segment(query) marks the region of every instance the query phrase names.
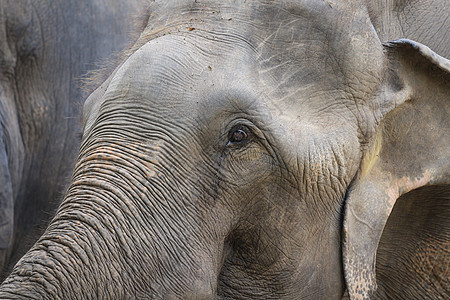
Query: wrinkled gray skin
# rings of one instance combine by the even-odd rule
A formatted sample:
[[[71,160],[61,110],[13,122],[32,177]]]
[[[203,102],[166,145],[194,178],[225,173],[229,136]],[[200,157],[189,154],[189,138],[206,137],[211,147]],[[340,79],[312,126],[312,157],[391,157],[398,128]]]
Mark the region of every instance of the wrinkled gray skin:
[[[84,107],[84,129],[81,149],[68,193],[44,235],[21,260],[1,287],[0,298],[5,299],[255,299],[340,299],[347,287],[351,299],[384,298],[402,299],[446,298],[449,293],[447,276],[449,235],[449,131],[449,62],[419,43],[448,37],[448,24],[440,37],[381,43],[369,12],[363,1],[157,1],[152,5],[148,25],[131,52],[104,83],[88,99]]]
[[[112,0],[50,1],[1,0],[0,5],[0,195],[0,275],[10,263],[14,264],[26,252],[42,233],[62,197],[64,186],[69,181],[80,142],[80,111],[86,94],[81,89],[80,78],[104,59],[108,58],[115,52],[123,49],[128,45],[133,22],[130,18],[137,13],[141,4],[137,1],[118,1]]]

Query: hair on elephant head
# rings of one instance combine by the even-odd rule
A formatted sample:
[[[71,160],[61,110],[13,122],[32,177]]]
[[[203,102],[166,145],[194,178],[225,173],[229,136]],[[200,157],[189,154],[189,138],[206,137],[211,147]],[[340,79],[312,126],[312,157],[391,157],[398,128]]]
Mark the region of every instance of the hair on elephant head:
[[[449,62],[419,42],[400,40],[381,43],[374,24],[373,10],[360,1],[238,1],[158,1],[152,4],[148,24],[137,42],[110,76],[87,100],[84,107],[83,140],[71,184],[63,201],[44,235],[22,259],[1,287],[0,297],[23,298],[39,296],[43,298],[258,299],[341,299],[346,287],[351,299],[437,297],[445,295],[445,268],[438,268],[440,260],[445,260],[449,241],[448,219],[449,141],[448,134]]]

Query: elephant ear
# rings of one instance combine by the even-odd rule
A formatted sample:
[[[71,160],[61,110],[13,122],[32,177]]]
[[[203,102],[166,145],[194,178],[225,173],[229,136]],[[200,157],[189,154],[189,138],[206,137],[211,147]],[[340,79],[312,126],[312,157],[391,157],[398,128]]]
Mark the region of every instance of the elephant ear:
[[[343,263],[348,292],[351,299],[368,299],[388,296],[393,299],[419,299],[444,297],[449,291],[448,273],[450,254],[450,156],[449,115],[450,93],[450,61],[437,55],[424,45],[408,40],[398,40],[384,44],[389,69],[379,101],[384,108],[382,120],[364,155],[359,171],[347,193],[343,233]]]

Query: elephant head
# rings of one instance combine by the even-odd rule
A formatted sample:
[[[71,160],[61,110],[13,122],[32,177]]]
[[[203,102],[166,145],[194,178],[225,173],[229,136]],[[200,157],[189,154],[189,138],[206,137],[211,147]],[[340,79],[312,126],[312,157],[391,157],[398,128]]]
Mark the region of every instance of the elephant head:
[[[167,1],[153,4],[148,24],[138,41],[111,75],[87,100],[84,107],[83,139],[71,184],[64,200],[44,235],[22,259],[2,286],[1,298],[37,297],[52,298],[250,299],[340,299],[346,286],[352,299],[366,299],[376,291],[375,265],[378,243],[388,249],[395,235],[381,236],[398,197],[415,189],[433,185],[440,196],[448,183],[448,133],[441,129],[448,127],[448,62],[421,44],[406,39],[382,45],[371,23],[365,5],[344,1],[244,1],[238,5],[231,1],[211,2]],[[431,288],[440,278],[432,277],[422,282]],[[448,244],[448,229],[441,246]],[[381,289],[389,290],[389,284],[380,283]],[[426,201],[433,208],[432,197]]]

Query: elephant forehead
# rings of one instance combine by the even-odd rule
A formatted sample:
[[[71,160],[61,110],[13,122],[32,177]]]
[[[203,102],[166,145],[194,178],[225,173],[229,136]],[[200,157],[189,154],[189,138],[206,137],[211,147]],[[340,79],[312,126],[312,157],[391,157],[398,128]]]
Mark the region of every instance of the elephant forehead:
[[[171,108],[163,111],[167,114],[176,114],[178,118],[184,111],[202,113],[202,118],[228,111],[244,111],[261,113],[263,109],[286,115],[302,113],[302,119],[313,118],[315,113],[324,113],[323,106],[334,107],[325,102],[340,103],[345,96],[339,86],[328,87],[320,77],[311,75],[311,64],[300,66],[304,72],[310,75],[305,77],[301,71],[297,70],[296,74],[277,76],[277,70],[267,70],[265,64],[254,50],[233,45],[225,45],[205,40],[201,37],[187,37],[175,35],[158,38],[147,43],[132,54],[116,73],[106,91],[103,101],[137,101],[154,109],[161,108]]]
[[[116,93],[127,90],[153,97],[152,101],[160,100],[165,103],[191,105],[188,100],[197,101],[207,99],[209,94],[231,88],[253,90],[278,106],[297,107],[310,107],[316,111],[323,111],[324,107],[349,106],[344,100],[367,99],[378,87],[384,64],[382,50],[365,11],[354,4],[332,4],[310,1],[282,1],[275,3],[252,1],[238,5],[229,5],[227,1],[192,3],[188,5],[183,1],[175,1],[171,4],[160,4],[160,11],[156,9],[149,21],[150,26],[142,36],[149,38],[149,42],[141,41],[144,46],[137,49],[117,74],[111,85]],[[158,36],[152,36],[151,31],[159,32]],[[162,27],[160,18],[166,20]]]
[[[211,43],[214,39],[219,48],[210,47],[216,53],[223,53],[225,48],[239,48],[251,49],[258,60],[260,71],[272,77],[275,86],[281,90],[298,86],[299,82],[323,81],[330,88],[340,88],[338,84],[350,86],[351,91],[358,90],[363,83],[366,90],[373,90],[382,71],[383,54],[381,45],[369,19],[368,13],[359,0],[345,1],[317,1],[304,0],[300,1],[215,1],[173,1],[162,3],[155,3],[146,31],[148,35],[153,37],[152,32],[172,33],[182,33],[188,40],[195,36],[201,36]],[[367,92],[363,91],[361,95],[355,97],[365,97]],[[163,19],[164,27],[160,26]]]

